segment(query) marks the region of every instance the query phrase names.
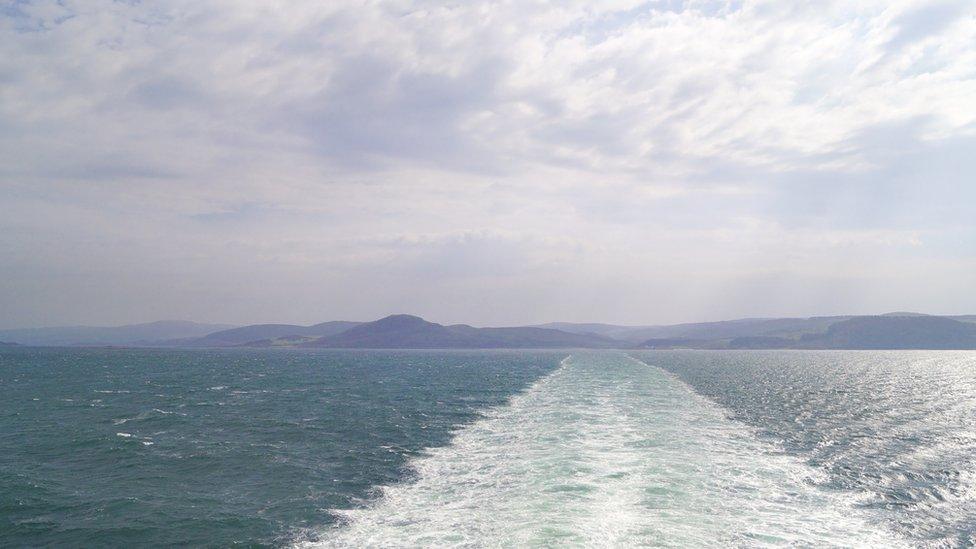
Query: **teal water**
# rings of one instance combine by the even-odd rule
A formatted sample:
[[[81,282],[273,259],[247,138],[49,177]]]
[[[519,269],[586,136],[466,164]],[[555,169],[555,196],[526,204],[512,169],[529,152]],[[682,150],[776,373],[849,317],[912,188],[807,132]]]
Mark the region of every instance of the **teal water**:
[[[976,540],[976,352],[653,351],[327,352],[276,350],[183,350],[15,349],[0,352],[0,546],[291,546],[310,547],[421,546],[892,547],[905,546],[970,547]]]
[[[286,545],[336,521],[335,510],[360,506],[381,486],[409,477],[406,461],[426,448],[448,444],[453,429],[478,417],[479,411],[504,404],[509,396],[555,368],[562,356],[549,353],[357,352],[52,349],[3,350],[0,354],[0,546]]]

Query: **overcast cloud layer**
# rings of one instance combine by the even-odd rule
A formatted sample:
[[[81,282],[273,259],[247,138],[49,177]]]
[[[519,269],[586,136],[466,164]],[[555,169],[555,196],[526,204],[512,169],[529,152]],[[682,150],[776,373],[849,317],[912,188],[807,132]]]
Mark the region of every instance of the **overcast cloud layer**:
[[[168,318],[234,322],[370,319],[394,312],[413,312],[437,321],[506,324],[561,320],[656,323],[753,316],[909,311],[976,314],[976,8],[971,1],[731,2],[689,1],[514,2],[170,0],[166,2],[68,1],[6,2],[0,21],[0,327],[122,323]]]

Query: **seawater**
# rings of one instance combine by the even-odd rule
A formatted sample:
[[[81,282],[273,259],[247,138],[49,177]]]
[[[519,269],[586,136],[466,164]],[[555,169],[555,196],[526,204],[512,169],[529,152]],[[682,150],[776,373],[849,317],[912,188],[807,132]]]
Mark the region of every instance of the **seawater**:
[[[973,546],[976,517],[976,352],[618,351],[363,352],[274,350],[176,350],[18,349],[0,351],[0,545],[226,545],[319,547],[482,546],[826,547]]]
[[[917,545],[940,547],[976,547],[976,351],[745,351],[712,353],[700,351],[646,352],[640,358],[674,373],[700,394],[721,405],[730,419],[755,427],[758,436],[801,458],[819,474],[813,483],[824,492],[842,494],[854,499],[858,510],[872,511],[888,530]]]
[[[336,522],[340,510],[366,505],[378,487],[403,481],[413,475],[408,461],[428,448],[448,445],[455,429],[480,417],[481,411],[504,405],[510,396],[556,368],[563,354],[508,352],[371,352],[250,350],[32,349],[0,350],[0,547],[49,545],[58,547],[141,546],[286,546]]]
[[[814,485],[818,472],[759,440],[748,426],[728,420],[720,407],[695,394],[688,386],[659,368],[624,354],[575,354],[563,360],[560,368],[514,399],[458,433],[450,445],[429,452],[413,462],[418,479],[386,488],[378,501],[365,508],[344,513],[347,523],[319,545],[327,547],[485,545],[507,547],[568,545],[598,547],[620,546],[713,547],[776,545],[837,546],[899,545],[902,541],[873,525],[871,513],[855,512],[846,495],[823,492]]]

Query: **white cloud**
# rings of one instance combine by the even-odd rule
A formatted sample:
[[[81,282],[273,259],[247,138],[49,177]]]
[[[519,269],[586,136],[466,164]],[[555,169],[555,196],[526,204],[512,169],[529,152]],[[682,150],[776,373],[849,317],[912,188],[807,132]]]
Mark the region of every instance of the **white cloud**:
[[[176,1],[158,4],[88,1],[17,2],[0,13],[0,265],[11,274],[0,292],[14,304],[0,323],[133,320],[155,315],[241,320],[365,317],[398,306],[458,320],[520,321],[556,314],[636,321],[687,319],[690,305],[657,302],[665,292],[733,314],[756,314],[785,305],[721,307],[731,280],[779,273],[797,290],[812,273],[826,273],[862,290],[864,306],[903,308],[897,294],[878,285],[889,274],[864,271],[865,260],[896,271],[929,256],[947,285],[945,299],[932,298],[930,308],[976,307],[953,298],[976,280],[961,274],[974,258],[972,145],[976,144],[976,13],[967,2],[507,2],[287,2]],[[464,309],[482,302],[458,299],[475,291],[513,302],[484,313]],[[138,304],[147,280],[168,286],[155,304]],[[114,308],[97,305],[113,286],[132,289]],[[218,302],[188,296],[182,284],[214,289]],[[281,305],[253,301],[270,284]],[[322,294],[295,312],[294,297],[310,292]],[[849,293],[822,307],[860,306]],[[88,296],[66,305],[56,296],[72,292]],[[577,311],[561,301],[591,296]],[[628,301],[636,287],[657,290]]]

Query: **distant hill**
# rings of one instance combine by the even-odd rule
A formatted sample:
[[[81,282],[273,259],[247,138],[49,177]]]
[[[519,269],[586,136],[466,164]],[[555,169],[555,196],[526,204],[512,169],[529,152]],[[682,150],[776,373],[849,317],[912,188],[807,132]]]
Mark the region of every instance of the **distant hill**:
[[[538,327],[478,328],[466,325],[455,325],[447,326],[430,322],[418,317],[409,315],[393,315],[376,321],[362,324],[338,334],[327,336],[306,344],[307,346],[337,348],[556,348],[584,347],[589,348],[608,348],[619,346],[618,342],[596,335],[576,334]]]
[[[476,330],[477,335],[486,342],[486,347],[530,348],[605,348],[620,347],[620,342],[612,339],[593,334],[574,334],[558,330],[530,327],[473,328],[465,325],[455,325],[448,328],[458,330]]]
[[[863,316],[832,324],[824,334],[803,336],[798,345],[805,347],[835,349],[976,349],[976,325],[939,316]]]
[[[42,346],[114,345],[121,346],[220,347],[435,348],[594,348],[803,349],[976,349],[976,315],[938,316],[912,312],[893,312],[875,316],[839,316],[800,318],[756,318],[659,326],[625,326],[601,323],[554,323],[525,327],[480,328],[462,324],[442,325],[409,315],[394,315],[372,322],[331,321],[308,326],[285,324],[261,324],[236,327],[180,321],[164,321],[116,327],[89,327],[85,326],[5,330],[0,330],[0,342]]]
[[[570,333],[581,334],[593,334],[611,338],[623,340],[624,338],[619,336],[630,331],[648,328],[645,326],[627,326],[599,323],[581,323],[559,322],[553,322],[532,326],[532,327],[557,330]]]
[[[976,323],[976,315],[959,315],[955,316],[950,316],[946,317],[951,319],[963,322]]]
[[[252,341],[242,344],[234,345],[238,347],[294,347],[303,345],[319,339],[319,336],[288,335],[278,337]]]
[[[727,343],[727,348],[734,349],[782,349],[795,348],[798,344],[796,339],[792,339],[773,336],[745,336],[734,338]]]
[[[806,333],[817,333],[822,332],[833,323],[850,318],[850,316],[834,316],[828,317],[794,318],[756,318],[722,321],[655,326],[619,326],[604,324],[551,323],[543,326],[575,333],[592,333],[636,344],[642,344],[650,340],[701,340],[706,341],[744,337],[768,336],[783,337],[797,337]]]
[[[0,341],[0,347],[10,347],[19,346],[17,343]]]
[[[149,344],[156,341],[199,337],[215,331],[222,330],[232,327],[231,325],[198,323],[186,321],[159,321],[155,322],[111,327],[76,326],[7,330],[0,330],[0,340],[15,342],[23,345],[44,346],[109,345],[130,345]]]
[[[887,315],[846,317],[831,322],[818,332],[799,332],[787,330],[764,330],[762,325],[752,325],[756,330],[755,334],[735,336],[731,338],[723,337],[691,339],[670,339],[650,338],[639,345],[643,348],[662,348],[689,347],[703,349],[954,349],[976,349],[976,324],[944,317],[916,314],[895,313]],[[800,323],[793,325],[803,328],[819,325],[824,319],[837,317],[822,317],[811,323]],[[716,330],[709,332],[714,335],[729,334],[735,331]],[[781,328],[790,326],[789,322],[777,323]]]
[[[171,343],[186,346],[216,347],[235,346],[253,344],[257,346],[272,346],[276,340],[282,339],[293,342],[301,342],[306,338],[316,338],[337,334],[356,326],[361,323],[348,321],[332,321],[308,326],[284,324],[265,324],[251,325],[210,333],[205,336],[186,341],[170,342]]]
[[[686,338],[652,338],[644,341],[641,345],[642,348],[653,349],[702,349],[709,348],[709,345],[714,345],[711,341],[707,340]]]

